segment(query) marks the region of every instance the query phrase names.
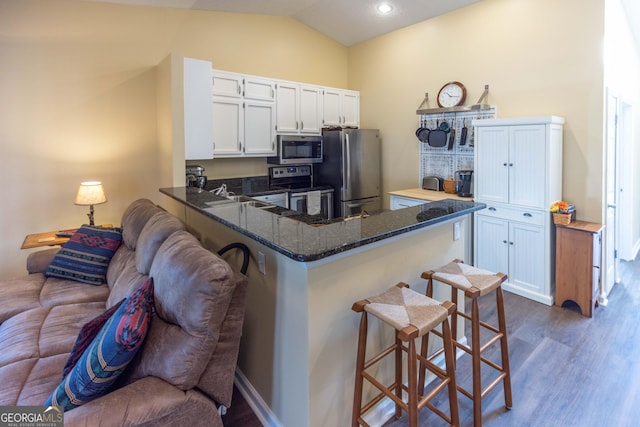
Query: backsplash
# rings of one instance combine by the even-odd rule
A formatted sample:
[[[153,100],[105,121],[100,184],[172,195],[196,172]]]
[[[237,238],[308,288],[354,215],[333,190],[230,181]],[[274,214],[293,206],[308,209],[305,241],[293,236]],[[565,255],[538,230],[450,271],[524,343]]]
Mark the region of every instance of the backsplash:
[[[496,118],[496,107],[491,107],[486,109],[469,111],[426,114],[419,115],[418,127],[425,127],[429,129],[437,129],[440,123],[446,121],[455,135],[455,139],[452,149],[448,150],[448,144],[442,147],[432,147],[428,143],[420,142],[420,165],[419,186],[424,176],[437,176],[444,179],[452,179],[456,170],[474,170],[474,134],[471,120]],[[460,141],[463,127],[467,127],[467,134],[466,141]]]

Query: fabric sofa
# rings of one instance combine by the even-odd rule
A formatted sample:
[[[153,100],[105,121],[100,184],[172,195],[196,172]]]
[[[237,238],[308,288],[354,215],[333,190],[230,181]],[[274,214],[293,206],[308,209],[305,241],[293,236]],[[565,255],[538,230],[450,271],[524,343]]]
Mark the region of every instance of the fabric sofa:
[[[140,199],[130,205],[122,216],[122,241],[108,264],[105,284],[97,286],[44,275],[58,249],[48,249],[30,254],[27,263],[28,276],[0,281],[0,405],[42,405],[61,382],[63,369],[82,326],[128,296],[151,277],[153,281],[153,300],[155,307],[143,345],[107,394],[64,412],[64,426],[180,425],[199,426],[223,426],[219,408],[230,406],[244,313],[244,302],[247,284],[247,278],[217,255],[202,247],[179,220],[148,200]]]

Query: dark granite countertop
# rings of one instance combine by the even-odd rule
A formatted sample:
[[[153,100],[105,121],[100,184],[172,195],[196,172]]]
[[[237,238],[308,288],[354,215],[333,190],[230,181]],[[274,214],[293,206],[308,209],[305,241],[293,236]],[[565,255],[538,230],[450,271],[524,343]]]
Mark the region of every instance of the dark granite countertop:
[[[418,229],[426,227],[485,208],[486,204],[449,199],[397,210],[386,210],[370,213],[369,217],[345,220],[341,219],[328,220],[291,211],[283,213],[283,208],[263,209],[236,202],[231,202],[223,197],[193,187],[176,187],[172,188],[161,188],[160,192],[245,235],[297,261],[308,262],[317,260]]]

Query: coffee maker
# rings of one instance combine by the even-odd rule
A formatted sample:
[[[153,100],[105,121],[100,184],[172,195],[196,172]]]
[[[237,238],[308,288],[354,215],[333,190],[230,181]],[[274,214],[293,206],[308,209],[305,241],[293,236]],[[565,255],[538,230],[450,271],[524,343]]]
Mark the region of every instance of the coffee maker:
[[[186,172],[186,187],[195,187],[203,189],[207,182],[207,177],[203,175],[205,169],[201,166],[197,165],[187,165],[185,170]]]
[[[458,196],[463,197],[473,197],[473,170],[460,170],[455,173],[456,177],[458,192]]]

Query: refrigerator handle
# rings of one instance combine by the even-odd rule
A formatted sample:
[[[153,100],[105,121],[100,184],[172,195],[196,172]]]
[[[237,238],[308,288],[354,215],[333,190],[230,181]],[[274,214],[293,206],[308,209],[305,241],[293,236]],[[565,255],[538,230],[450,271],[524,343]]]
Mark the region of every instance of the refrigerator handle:
[[[346,178],[343,184],[345,188],[344,189],[346,194],[350,195],[351,172],[350,144],[349,135],[346,131],[344,135],[345,137],[345,151],[346,173]]]
[[[364,206],[367,203],[365,202],[357,202],[355,203],[346,203],[347,207],[352,208]]]

